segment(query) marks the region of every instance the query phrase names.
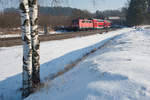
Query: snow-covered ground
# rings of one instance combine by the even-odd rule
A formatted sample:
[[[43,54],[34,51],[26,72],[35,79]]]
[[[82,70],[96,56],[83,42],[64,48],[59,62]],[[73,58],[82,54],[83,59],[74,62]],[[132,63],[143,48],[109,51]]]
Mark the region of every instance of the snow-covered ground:
[[[7,35],[3,34],[0,34],[0,38],[4,38],[17,37],[21,37],[21,35],[19,34],[5,34]]]
[[[49,34],[58,34],[67,33],[68,31],[63,30],[65,31],[61,30],[59,31],[50,31]]]
[[[4,38],[17,37],[21,37],[21,34],[2,34],[1,32],[0,37],[0,38]],[[67,31],[53,31],[49,32],[49,34],[58,34],[67,33]],[[44,32],[45,31],[39,31],[39,35],[45,35]]]
[[[46,87],[42,89],[38,92],[28,97],[26,100],[150,100],[150,65],[149,67],[150,59],[150,30],[148,29],[143,29],[136,31],[136,30],[128,32],[128,33],[121,35],[114,40],[112,41],[100,50],[91,55],[86,59],[79,64],[72,70],[63,75],[48,83]]]
[[[135,61],[125,57],[129,52],[129,56],[134,56],[135,59],[134,52],[135,49],[137,52],[139,49],[135,47],[138,45],[140,49],[143,48],[141,51],[145,56],[145,50],[149,49],[147,45],[141,45],[137,43],[140,42],[141,36],[144,39],[149,37],[145,34],[149,32],[148,30],[142,31],[134,31],[134,29],[127,28],[123,29],[116,31],[110,32],[106,34],[100,35],[102,34],[97,34],[92,36],[80,37],[73,38],[64,40],[56,41],[45,42],[41,43],[41,77],[42,81],[45,81],[45,77],[47,77],[63,69],[66,65],[71,63],[82,57],[82,56],[96,48],[103,45],[106,42],[115,37],[118,38],[116,42],[112,42],[115,44],[111,44],[105,49],[97,52],[92,56],[88,57],[88,59],[79,64],[77,68],[58,78],[51,83],[48,83],[48,87],[37,93],[32,95],[26,99],[36,100],[40,99],[41,100],[49,100],[49,98],[54,98],[51,100],[79,100],[86,99],[93,100],[99,97],[108,97],[113,98],[113,93],[118,94],[118,97],[123,96],[119,93],[125,94],[128,90],[129,94],[134,91],[131,83],[131,91],[127,86],[126,88],[122,87],[125,85],[130,85],[130,81],[133,81],[133,86],[136,82],[138,83],[137,79],[144,81],[148,86],[149,82],[145,75],[145,77],[140,76],[136,77],[132,76],[132,71],[134,71],[134,68],[130,70],[127,64],[123,65],[122,66],[121,61],[125,63],[124,61]],[[22,55],[22,46],[13,46],[15,47],[0,48],[0,99],[5,100],[19,100],[21,96],[19,89],[21,87],[22,81],[21,75],[22,69],[22,61],[21,63]],[[145,67],[135,71],[134,75],[136,76],[138,71],[140,71],[146,74],[149,74],[145,63],[139,63]],[[134,50],[130,48],[129,47],[129,51],[125,46],[127,40],[130,40],[129,44],[133,45]],[[132,77],[126,76],[122,71],[126,69],[125,73],[130,72]],[[127,49],[125,54],[120,54],[122,49]],[[124,42],[119,45],[121,49],[116,49],[121,40]],[[116,85],[116,89],[118,89],[118,91],[114,92],[113,89],[115,89],[114,85]],[[143,83],[136,84],[135,89]],[[146,90],[148,89],[146,85],[142,85]],[[120,84],[120,88],[124,88],[125,89],[119,91],[119,86]],[[116,58],[115,54],[122,56]],[[106,90],[102,85],[106,85]],[[124,84],[123,80],[128,82]],[[107,88],[110,88],[110,91],[107,91]],[[109,79],[112,84],[108,83]],[[142,53],[141,54],[140,58],[143,57]],[[144,62],[147,58],[143,58]],[[93,92],[90,96],[89,92]],[[111,68],[112,72],[109,72]],[[114,83],[116,82],[122,82],[120,83]],[[138,93],[137,96],[141,96]],[[137,64],[135,62],[133,64]],[[90,86],[92,90],[90,90]],[[117,67],[118,69],[114,68]],[[101,91],[99,90],[104,89]],[[146,42],[147,43],[148,39]],[[129,46],[131,45],[126,45]],[[124,99],[119,99],[122,100]],[[132,66],[132,62],[131,65]]]

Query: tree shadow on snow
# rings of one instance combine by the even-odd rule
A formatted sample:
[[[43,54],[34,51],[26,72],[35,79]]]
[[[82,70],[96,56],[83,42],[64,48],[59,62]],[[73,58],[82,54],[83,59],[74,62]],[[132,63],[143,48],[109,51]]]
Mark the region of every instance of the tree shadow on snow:
[[[83,56],[87,54],[94,49],[97,49],[102,46],[107,42],[114,38],[118,38],[123,35],[117,35],[119,36],[114,36],[104,40],[91,46],[77,50],[71,52],[64,55],[60,57],[45,63],[41,65],[41,69],[40,72],[42,81],[46,80],[45,79],[45,77],[50,77],[59,71],[65,68],[66,65],[71,63],[77,60],[78,59],[82,58]],[[20,72],[19,74],[9,77],[4,80],[0,81],[0,100],[20,100],[21,98],[21,93],[20,89],[22,85],[22,76]],[[114,76],[115,79],[118,76]],[[119,79],[119,76],[118,77]]]

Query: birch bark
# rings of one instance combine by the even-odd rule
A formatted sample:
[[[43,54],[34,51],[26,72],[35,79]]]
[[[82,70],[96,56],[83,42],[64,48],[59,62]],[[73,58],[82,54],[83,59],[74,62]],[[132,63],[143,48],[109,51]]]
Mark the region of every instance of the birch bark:
[[[39,85],[40,81],[40,65],[39,61],[40,57],[39,52],[40,50],[39,49],[40,43],[38,33],[38,5],[37,0],[29,0],[30,12],[30,16],[31,32],[31,38],[32,42],[31,40],[32,46],[32,54],[33,52],[32,57],[32,80],[33,84],[32,85],[33,87],[37,87]]]
[[[22,84],[23,88],[22,86],[23,90],[22,97],[24,98],[28,96],[30,94],[32,86],[32,54],[31,39],[30,25],[29,10],[28,0],[20,0],[20,6],[21,22],[22,33],[23,49],[23,68],[22,81],[23,79],[22,83],[23,85]]]

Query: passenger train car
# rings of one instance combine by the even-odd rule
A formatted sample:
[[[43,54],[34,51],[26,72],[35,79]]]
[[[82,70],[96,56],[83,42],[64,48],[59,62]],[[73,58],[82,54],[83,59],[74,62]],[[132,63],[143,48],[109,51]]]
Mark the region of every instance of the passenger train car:
[[[97,19],[77,19],[79,20],[74,20],[72,23],[72,27],[75,29],[79,30],[83,30],[96,29],[109,28],[111,26],[111,22],[107,20]]]

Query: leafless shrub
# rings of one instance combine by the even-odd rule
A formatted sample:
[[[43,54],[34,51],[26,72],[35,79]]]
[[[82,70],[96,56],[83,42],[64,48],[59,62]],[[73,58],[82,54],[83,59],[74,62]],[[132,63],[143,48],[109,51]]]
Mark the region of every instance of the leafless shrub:
[[[62,15],[58,16],[54,16],[49,14],[40,14],[39,17],[39,25],[42,26],[46,26],[44,25],[50,26],[54,26],[52,27],[59,26],[66,26],[70,24],[69,17],[67,16]]]
[[[4,12],[6,13],[0,13],[0,27],[3,28],[10,28],[19,27],[20,25],[20,15],[17,13],[8,13]]]

